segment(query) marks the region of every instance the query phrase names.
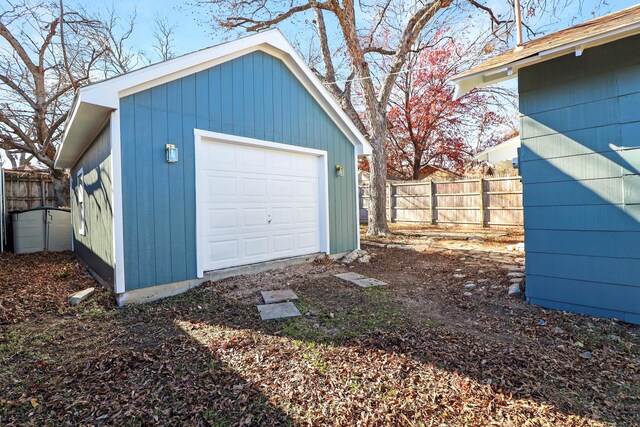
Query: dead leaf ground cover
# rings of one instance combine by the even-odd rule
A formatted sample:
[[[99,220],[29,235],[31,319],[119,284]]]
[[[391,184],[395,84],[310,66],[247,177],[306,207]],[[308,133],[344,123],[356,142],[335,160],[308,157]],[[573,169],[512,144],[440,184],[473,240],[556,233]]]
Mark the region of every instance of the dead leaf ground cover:
[[[15,255],[7,252],[0,252],[0,324],[15,323],[28,319],[32,320],[44,314],[69,312],[68,297],[72,294],[89,287],[96,287],[95,281],[76,260],[71,252],[53,252]]]
[[[0,350],[0,425],[367,425],[494,425],[631,426],[640,424],[640,339],[637,326],[544,310],[505,297],[508,282],[503,263],[507,257],[518,264],[515,256],[431,247],[415,251],[368,246],[374,262],[347,266],[336,263],[310,264],[211,283],[180,296],[144,306],[116,309],[102,303],[86,306],[86,310],[52,314],[2,327]],[[280,321],[260,322],[255,305],[261,302],[259,290],[291,288],[302,298],[296,303],[304,317]],[[390,282],[388,287],[361,289],[332,276],[343,271],[353,271]],[[478,283],[471,296],[464,296],[469,280]],[[579,356],[587,350],[593,355],[589,360]],[[454,278],[457,269],[466,278]]]

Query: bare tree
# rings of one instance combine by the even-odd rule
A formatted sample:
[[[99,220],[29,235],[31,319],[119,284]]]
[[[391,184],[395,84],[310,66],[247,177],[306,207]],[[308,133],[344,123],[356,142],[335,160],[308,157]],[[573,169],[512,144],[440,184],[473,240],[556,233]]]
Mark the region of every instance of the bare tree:
[[[174,49],[174,40],[173,40],[177,24],[173,23],[170,23],[167,17],[157,14],[154,19],[155,27],[153,34],[153,40],[152,47],[159,58],[160,61],[165,61],[174,58],[176,55]]]
[[[8,1],[0,13],[0,148],[13,152],[26,153],[51,170],[57,202],[61,205],[67,205],[69,198],[68,176],[64,171],[54,170],[54,161],[63,130],[63,125],[67,118],[73,93],[79,87],[89,82],[91,74],[97,62],[109,48],[98,41],[102,39],[102,26],[96,21],[77,11],[65,9],[61,0],[58,4],[45,1],[37,2],[28,0]]]
[[[131,14],[124,19],[117,14],[114,7],[111,6],[106,9],[106,14],[99,18],[103,25],[104,41],[108,48],[101,60],[104,76],[104,78],[115,75],[126,73],[135,69],[142,63],[143,58],[143,54],[141,49],[136,50],[129,44],[134,31],[137,14],[135,9]]]
[[[5,150],[5,154],[9,161],[12,169],[18,169],[26,166],[30,164],[33,158],[33,155],[27,155],[26,153],[15,150]]]
[[[437,16],[456,13],[460,15],[471,10],[480,11],[488,16],[491,23],[491,33],[499,39],[508,40],[513,27],[512,0],[503,0],[504,10],[495,11],[491,8],[497,4],[492,0],[384,0],[376,2],[356,2],[352,0],[247,0],[236,2],[224,0],[196,0],[194,3],[212,8],[217,24],[226,29],[242,28],[248,31],[260,31],[307,13],[313,13],[322,59],[322,70],[314,70],[328,89],[367,137],[373,148],[373,155],[369,164],[371,169],[371,195],[369,213],[368,234],[387,234],[385,182],[386,172],[387,111],[390,97],[397,76],[402,73],[408,57],[416,42],[427,33],[437,31],[443,23]],[[347,58],[350,75],[340,88],[334,61],[336,52],[331,51],[329,43],[331,37],[340,37],[344,44],[343,55]],[[580,3],[584,0],[527,0],[522,3],[529,16],[552,10],[556,11],[574,2]],[[373,71],[381,71],[373,64],[381,58],[385,58],[383,73],[377,77]],[[324,14],[329,15],[337,28],[334,32],[328,30]],[[527,26],[530,35],[535,33],[534,26]],[[356,103],[354,89],[354,81],[358,86]],[[386,42],[385,46],[379,43],[382,37]]]

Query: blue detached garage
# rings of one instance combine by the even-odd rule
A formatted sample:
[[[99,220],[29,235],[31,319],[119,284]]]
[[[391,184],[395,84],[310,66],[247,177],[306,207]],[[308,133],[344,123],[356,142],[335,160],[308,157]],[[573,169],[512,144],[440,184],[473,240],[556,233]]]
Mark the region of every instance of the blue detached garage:
[[[640,323],[640,34],[640,6],[635,6],[526,43],[456,77],[459,94],[477,86],[517,77],[520,99],[522,148],[519,154],[523,187],[526,265],[526,295],[529,302],[546,307]]]
[[[121,304],[149,300],[181,292],[206,280],[207,272],[275,260],[322,253],[333,254],[347,252],[359,247],[356,171],[357,156],[372,153],[369,144],[295,52],[279,31],[272,30],[176,58],[80,89],[77,93],[56,162],[56,167],[70,169],[72,178],[72,217],[75,252],[105,284],[112,286]]]

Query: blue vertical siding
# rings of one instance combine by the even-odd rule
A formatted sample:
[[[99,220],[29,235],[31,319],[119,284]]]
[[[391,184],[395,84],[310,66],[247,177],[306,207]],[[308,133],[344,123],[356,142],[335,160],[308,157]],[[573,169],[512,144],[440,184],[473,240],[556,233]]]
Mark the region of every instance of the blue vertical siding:
[[[110,124],[107,124],[94,139],[72,168],[70,177],[72,190],[70,194],[71,209],[73,213],[78,212],[78,184],[77,174],[82,167],[84,186],[83,190],[85,219],[84,224],[85,234],[79,234],[79,215],[72,215],[72,220],[74,247],[75,254],[80,258],[99,276],[112,287],[114,283],[113,221],[112,173]]]
[[[211,68],[121,99],[121,125],[125,274],[126,290],[196,278],[194,128],[324,150],[328,152],[330,251],[334,253],[355,249],[357,240],[355,193],[354,147],[281,60],[261,52],[255,52]],[[178,146],[180,161],[171,165],[165,162],[165,146],[168,142]],[[334,176],[337,163],[345,167],[345,176],[341,178]]]
[[[522,116],[521,175],[522,173],[527,271],[526,295],[529,301],[546,307],[573,311],[595,316],[614,317],[633,323],[640,323],[640,191],[640,37],[636,36],[603,46],[586,50],[581,57],[569,55],[520,70],[519,75],[520,109]]]

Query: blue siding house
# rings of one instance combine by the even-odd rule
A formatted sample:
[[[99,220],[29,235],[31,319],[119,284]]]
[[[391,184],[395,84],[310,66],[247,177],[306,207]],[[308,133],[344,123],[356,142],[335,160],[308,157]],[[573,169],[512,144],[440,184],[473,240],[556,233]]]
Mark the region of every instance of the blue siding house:
[[[145,301],[178,293],[207,280],[207,273],[280,259],[344,253],[359,247],[356,171],[357,156],[371,154],[370,145],[278,31],[274,29],[177,58],[79,89],[56,161],[56,167],[72,171],[72,207],[76,253],[105,285],[113,287],[120,304]]]
[[[545,307],[622,320],[631,323],[640,323],[640,5],[525,43],[455,78],[459,91],[463,93],[474,87],[517,76],[520,99],[521,135],[520,164],[523,188],[526,264],[526,297],[529,302]]]

